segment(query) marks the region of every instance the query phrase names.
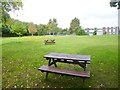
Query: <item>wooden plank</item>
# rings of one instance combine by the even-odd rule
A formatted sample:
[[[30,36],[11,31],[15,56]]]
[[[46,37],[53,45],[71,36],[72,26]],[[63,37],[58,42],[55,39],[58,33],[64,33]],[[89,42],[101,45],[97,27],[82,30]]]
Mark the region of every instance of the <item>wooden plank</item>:
[[[42,71],[42,72],[46,72],[59,74],[66,75],[79,77],[86,78],[90,78],[90,72],[88,71],[82,71],[68,70],[62,69],[48,66],[42,66],[38,69]]]
[[[85,55],[73,54],[69,54],[55,53],[51,53],[43,56],[45,57],[43,58],[50,58],[61,59],[70,60],[83,61],[90,61],[90,55]]]

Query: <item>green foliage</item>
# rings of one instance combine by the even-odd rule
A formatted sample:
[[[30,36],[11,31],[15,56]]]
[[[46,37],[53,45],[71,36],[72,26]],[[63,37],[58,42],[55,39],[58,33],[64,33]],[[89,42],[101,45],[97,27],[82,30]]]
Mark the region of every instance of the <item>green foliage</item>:
[[[47,33],[48,28],[47,25],[40,24],[38,25],[37,26],[38,35],[46,35]]]
[[[58,34],[63,35],[68,35],[72,34],[79,35],[86,35],[85,31],[80,27],[82,26],[79,26],[79,19],[75,18],[76,19],[72,20],[70,29],[67,28],[62,30],[62,28],[57,27],[58,23],[57,25],[57,20],[53,18],[53,19],[54,20],[50,19],[47,25],[43,24],[37,25],[33,23],[23,22],[22,22],[18,20],[16,20],[12,18],[8,18],[3,26],[7,26],[6,28],[10,29],[12,28],[13,30],[13,25],[15,28],[14,24],[17,22],[19,22],[23,24],[23,26],[27,27],[26,28],[26,32],[24,32],[24,30],[18,31],[14,29],[13,31],[12,29],[12,33],[19,35],[29,35],[29,33],[36,35],[38,34],[39,35],[49,35],[47,34],[52,35],[60,35]],[[2,31],[5,32],[6,32],[6,36],[7,35],[7,31]],[[6,30],[8,29],[4,29],[2,30]],[[21,32],[23,31],[23,33]],[[17,26],[16,27],[17,29]],[[18,27],[19,29],[19,26]],[[16,32],[13,32],[14,31]],[[19,33],[20,32],[22,33]]]
[[[6,12],[2,12],[2,17],[0,17],[0,18],[2,22],[0,22],[4,25],[6,25],[6,21],[10,18],[10,15]]]
[[[18,0],[11,0],[9,1],[1,2],[0,5],[1,6],[0,11],[2,12],[0,12],[2,15],[2,17],[0,17],[0,20],[2,20],[2,23],[5,24],[8,18],[9,20],[10,17],[8,13],[9,11],[14,10],[19,10],[23,5],[21,0],[19,0],[19,3]]]
[[[19,21],[12,18],[8,18],[6,21],[6,25],[9,27],[11,27],[12,24],[14,24],[14,22]]]
[[[26,33],[27,32],[26,27],[26,25],[19,21],[17,21],[11,26],[12,30],[12,33],[14,33],[20,36]]]
[[[64,35],[68,35],[69,33],[68,32],[68,28],[64,29],[62,31],[62,28],[60,34]]]
[[[1,36],[11,36],[11,31],[9,29],[11,28],[11,24],[14,22],[11,23],[12,19],[10,18],[9,11],[10,11],[14,10],[12,11],[19,10],[23,5],[21,0],[17,1],[19,0],[3,0],[2,2],[1,0],[0,7],[0,16],[1,14],[0,19],[0,25],[1,23],[3,27],[2,28],[1,26],[3,35]],[[3,1],[4,1],[4,2],[3,3]],[[11,20],[10,21],[10,19],[11,19]],[[3,30],[4,30],[4,31],[3,32]],[[5,30],[6,30],[6,31],[5,32]]]
[[[93,35],[96,35],[97,33],[96,29],[95,31],[94,29]]]
[[[53,20],[50,19],[47,25],[48,29],[48,33],[49,35],[53,34],[53,36],[56,32],[57,26],[57,21],[54,17]]]
[[[62,29],[63,28],[56,27],[55,26],[53,35],[58,35]]]
[[[11,26],[15,24],[13,23],[20,22],[18,23],[23,23],[24,27],[25,25],[27,30],[27,24],[24,22],[22,22],[18,20],[12,19],[14,18],[10,18],[8,19],[7,19],[5,24],[2,24],[1,29],[2,33],[2,37],[8,37],[12,36],[17,36],[19,34],[16,35],[16,33],[12,33],[12,27]]]
[[[81,28],[79,19],[75,17],[71,22],[70,24],[69,33],[71,34],[82,35],[86,35],[85,31]]]
[[[72,34],[76,34],[80,33],[81,26],[80,28],[80,23],[79,19],[75,17],[71,22],[70,24],[69,33]]]
[[[95,26],[93,34],[94,35],[98,34],[97,33],[97,28]]]
[[[86,30],[80,29],[79,30],[77,33],[77,35],[87,35],[85,31]]]
[[[1,2],[1,6],[2,10],[8,12],[12,10],[19,10],[21,6],[22,8],[23,5],[21,0],[17,1],[19,0],[11,0],[9,1]]]
[[[2,33],[2,36],[10,36],[11,32],[9,27],[6,25],[2,25],[1,29]]]

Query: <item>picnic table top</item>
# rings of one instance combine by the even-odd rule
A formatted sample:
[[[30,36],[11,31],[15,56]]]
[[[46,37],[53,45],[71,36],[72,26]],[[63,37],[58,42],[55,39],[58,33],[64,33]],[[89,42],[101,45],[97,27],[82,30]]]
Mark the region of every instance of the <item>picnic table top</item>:
[[[56,53],[52,53],[54,52],[50,53],[46,55],[44,55],[44,58],[49,58],[62,59],[68,60],[79,61],[90,61],[90,55],[86,55],[74,54],[70,54]]]

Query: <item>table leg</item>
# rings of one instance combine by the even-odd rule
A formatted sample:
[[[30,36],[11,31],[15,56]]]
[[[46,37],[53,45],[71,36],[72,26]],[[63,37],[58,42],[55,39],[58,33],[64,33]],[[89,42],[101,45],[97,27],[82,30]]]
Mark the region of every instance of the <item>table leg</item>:
[[[84,67],[84,71],[86,71],[87,65],[87,61],[85,61]]]
[[[85,78],[83,78],[83,84],[85,82]]]
[[[51,60],[52,59],[49,59],[48,66],[50,66]]]
[[[80,62],[78,63],[84,70],[85,72],[87,68],[87,62],[85,61],[84,63]]]
[[[48,73],[48,72],[46,72],[46,79],[47,81]]]
[[[53,64],[54,64],[56,68],[57,66],[56,61],[53,59],[52,58],[53,62]]]
[[[79,64],[85,71],[85,64],[80,62]]]
[[[51,63],[51,60],[49,60],[48,65],[49,66],[53,65],[53,63],[55,67],[57,67],[56,62],[53,58]]]
[[[50,67],[51,59],[49,59],[48,63],[48,67],[49,65]],[[47,81],[48,73],[48,72],[46,72],[46,79]]]

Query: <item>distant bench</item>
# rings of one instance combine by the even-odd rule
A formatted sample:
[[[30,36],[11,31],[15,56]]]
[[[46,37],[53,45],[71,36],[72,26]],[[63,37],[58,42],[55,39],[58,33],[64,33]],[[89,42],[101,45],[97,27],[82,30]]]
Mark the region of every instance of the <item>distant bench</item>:
[[[48,44],[55,44],[55,39],[48,39],[43,41],[45,42],[43,43]]]
[[[38,69],[42,72],[46,72],[46,78],[47,80],[48,73],[53,73],[63,75],[65,75],[79,77],[83,78],[83,82],[85,78],[90,78],[90,71],[85,70],[88,68],[87,67],[87,65],[90,64],[90,55],[84,55],[72,54],[68,54],[54,53],[49,53],[51,54],[44,55],[44,59],[45,57],[48,61],[49,59],[48,65],[46,66],[42,66]],[[55,63],[60,62],[72,64],[77,64],[83,68],[84,70],[84,71],[69,70],[58,68],[57,69],[57,64]],[[54,65],[56,67],[54,67],[50,65]]]

